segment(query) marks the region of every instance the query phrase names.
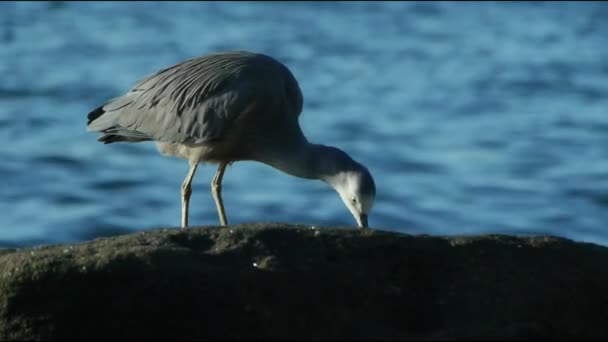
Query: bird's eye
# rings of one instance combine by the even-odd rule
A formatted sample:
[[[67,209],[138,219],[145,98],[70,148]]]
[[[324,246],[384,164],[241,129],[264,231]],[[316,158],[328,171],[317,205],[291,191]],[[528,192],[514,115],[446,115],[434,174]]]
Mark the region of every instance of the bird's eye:
[[[352,203],[355,204],[357,203],[357,198],[356,197],[352,197],[351,200]]]

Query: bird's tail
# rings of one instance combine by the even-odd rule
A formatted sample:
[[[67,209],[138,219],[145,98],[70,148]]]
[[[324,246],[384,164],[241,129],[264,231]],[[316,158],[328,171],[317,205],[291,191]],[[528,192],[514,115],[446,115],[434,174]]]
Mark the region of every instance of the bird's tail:
[[[121,114],[121,109],[131,104],[132,100],[127,96],[123,96],[111,100],[87,114],[87,130],[104,133],[104,135],[96,139],[105,144],[117,142],[136,142],[153,140],[149,136],[143,133],[120,126],[118,118]]]

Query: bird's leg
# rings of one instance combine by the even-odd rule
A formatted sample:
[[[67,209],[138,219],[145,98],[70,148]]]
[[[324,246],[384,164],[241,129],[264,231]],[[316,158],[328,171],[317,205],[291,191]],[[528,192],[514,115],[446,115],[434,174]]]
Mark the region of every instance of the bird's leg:
[[[221,184],[223,176],[227,163],[220,163],[220,164],[211,183],[211,188],[217,209],[220,222],[221,226],[227,226],[227,221],[223,205],[221,194]]]
[[[181,196],[182,210],[181,227],[182,229],[187,228],[188,224],[188,213],[189,203],[191,192],[191,183],[197,167],[198,162],[189,164],[189,170],[181,186]]]

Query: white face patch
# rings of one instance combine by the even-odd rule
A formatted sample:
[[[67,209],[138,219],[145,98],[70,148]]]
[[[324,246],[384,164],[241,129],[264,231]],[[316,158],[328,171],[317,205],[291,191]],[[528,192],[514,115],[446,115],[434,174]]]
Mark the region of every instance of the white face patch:
[[[335,183],[335,189],[339,194],[345,204],[353,215],[366,214],[370,212],[374,202],[374,196],[369,194],[362,193],[362,189],[360,187],[361,182],[360,178],[360,174],[353,172],[345,172],[336,176]]]

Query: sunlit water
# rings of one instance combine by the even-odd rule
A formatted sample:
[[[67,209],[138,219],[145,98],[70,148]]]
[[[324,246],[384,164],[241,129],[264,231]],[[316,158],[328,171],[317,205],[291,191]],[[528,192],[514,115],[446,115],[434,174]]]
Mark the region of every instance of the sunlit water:
[[[338,146],[369,167],[377,183],[377,200],[369,221],[375,229],[439,235],[491,233],[550,234],[608,246],[608,3],[408,3],[404,2],[370,3],[241,3],[1,2],[0,13],[0,246],[76,241],[117,233],[180,225],[180,185],[188,169],[185,161],[160,156],[152,143],[103,145],[96,141],[96,135],[85,131],[87,113],[108,99],[127,91],[137,79],[187,58],[221,50],[243,49],[267,53],[284,62],[298,78],[306,102],[299,122],[310,141]],[[223,195],[229,222],[278,221],[322,226],[355,224],[335,192],[322,182],[294,178],[262,164],[243,162],[232,165],[224,176]],[[213,225],[219,223],[208,185],[216,168],[210,165],[199,168],[194,180],[190,222],[194,225]]]

